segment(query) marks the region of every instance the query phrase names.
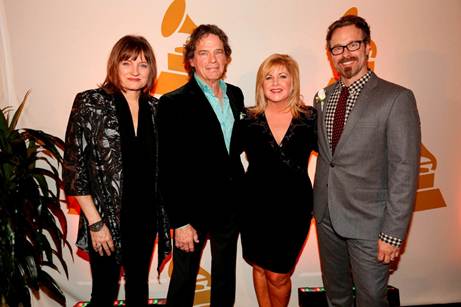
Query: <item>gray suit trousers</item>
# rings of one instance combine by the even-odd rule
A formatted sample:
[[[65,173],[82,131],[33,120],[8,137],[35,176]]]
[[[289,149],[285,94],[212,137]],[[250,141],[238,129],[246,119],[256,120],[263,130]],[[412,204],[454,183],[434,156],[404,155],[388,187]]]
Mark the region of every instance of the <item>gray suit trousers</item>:
[[[354,307],[354,300],[352,288],[356,285],[356,307],[388,307],[389,305],[387,298],[387,287],[389,276],[389,265],[381,263],[377,260],[377,248],[378,240],[350,239],[338,235],[332,226],[328,210],[326,210],[325,215],[321,223],[317,224],[320,257],[321,261],[323,283],[327,291],[327,296],[329,307]]]

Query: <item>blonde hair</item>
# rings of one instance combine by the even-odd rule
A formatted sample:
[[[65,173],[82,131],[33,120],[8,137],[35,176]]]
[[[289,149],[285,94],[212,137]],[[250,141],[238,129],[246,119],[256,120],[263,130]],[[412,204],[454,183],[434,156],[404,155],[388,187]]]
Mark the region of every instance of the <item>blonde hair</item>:
[[[267,74],[276,66],[282,66],[286,68],[292,79],[292,90],[288,98],[288,106],[294,118],[298,117],[304,106],[300,93],[300,88],[299,67],[296,61],[288,55],[284,54],[272,54],[262,62],[257,72],[255,94],[256,105],[251,109],[251,113],[256,116],[264,112],[268,104],[263,89],[263,83]]]

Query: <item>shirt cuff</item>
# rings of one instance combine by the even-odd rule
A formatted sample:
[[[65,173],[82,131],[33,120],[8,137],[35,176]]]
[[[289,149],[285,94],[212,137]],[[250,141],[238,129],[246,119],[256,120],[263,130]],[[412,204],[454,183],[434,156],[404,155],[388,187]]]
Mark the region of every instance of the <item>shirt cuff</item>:
[[[379,239],[386,243],[387,243],[394,246],[395,247],[400,247],[402,243],[402,240],[398,238],[388,235],[382,232],[379,235]]]

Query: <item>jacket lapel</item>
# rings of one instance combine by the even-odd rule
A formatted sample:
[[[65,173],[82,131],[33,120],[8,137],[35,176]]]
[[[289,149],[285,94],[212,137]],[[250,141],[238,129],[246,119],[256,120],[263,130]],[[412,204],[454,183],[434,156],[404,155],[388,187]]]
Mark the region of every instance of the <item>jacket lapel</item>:
[[[203,110],[196,113],[200,116],[199,120],[203,126],[209,126],[208,133],[215,133],[217,138],[220,142],[223,148],[227,154],[227,150],[225,144],[224,137],[218,118],[208,100],[196,81],[192,78],[189,83],[190,87],[191,101],[197,104],[197,108]],[[235,119],[235,113],[234,116]]]
[[[324,152],[328,153],[328,159],[331,160],[332,156],[329,139],[328,140],[328,135],[325,122],[325,116],[328,104],[330,101],[331,96],[334,91],[335,88],[338,83],[337,82],[332,85],[328,87],[325,89],[326,95],[325,101],[323,107],[323,109],[320,105],[321,110],[319,118],[320,127],[321,135],[322,136],[320,141],[322,142],[325,149]]]
[[[239,112],[238,108],[235,103],[236,99],[233,94],[233,92],[229,90],[229,87],[227,87],[227,89],[226,93],[229,99],[230,106],[234,117],[234,121],[237,122],[239,119]],[[235,128],[235,123],[234,126]]]

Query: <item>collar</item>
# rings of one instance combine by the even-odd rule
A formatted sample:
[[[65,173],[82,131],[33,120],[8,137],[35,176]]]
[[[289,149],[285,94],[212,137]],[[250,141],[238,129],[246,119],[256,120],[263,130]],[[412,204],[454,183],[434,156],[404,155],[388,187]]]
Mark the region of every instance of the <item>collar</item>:
[[[201,90],[206,94],[210,94],[213,96],[215,96],[213,90],[196,74],[198,73],[194,73],[194,78],[196,81]],[[225,95],[227,91],[227,86],[225,82],[221,79],[218,82],[220,88],[221,88],[223,95]]]
[[[350,93],[360,92],[363,87],[368,81],[372,75],[373,74],[371,70],[367,70],[369,71],[363,76],[359,79],[357,80],[348,87]],[[342,80],[339,80],[340,88],[341,89],[344,87],[346,87]]]

